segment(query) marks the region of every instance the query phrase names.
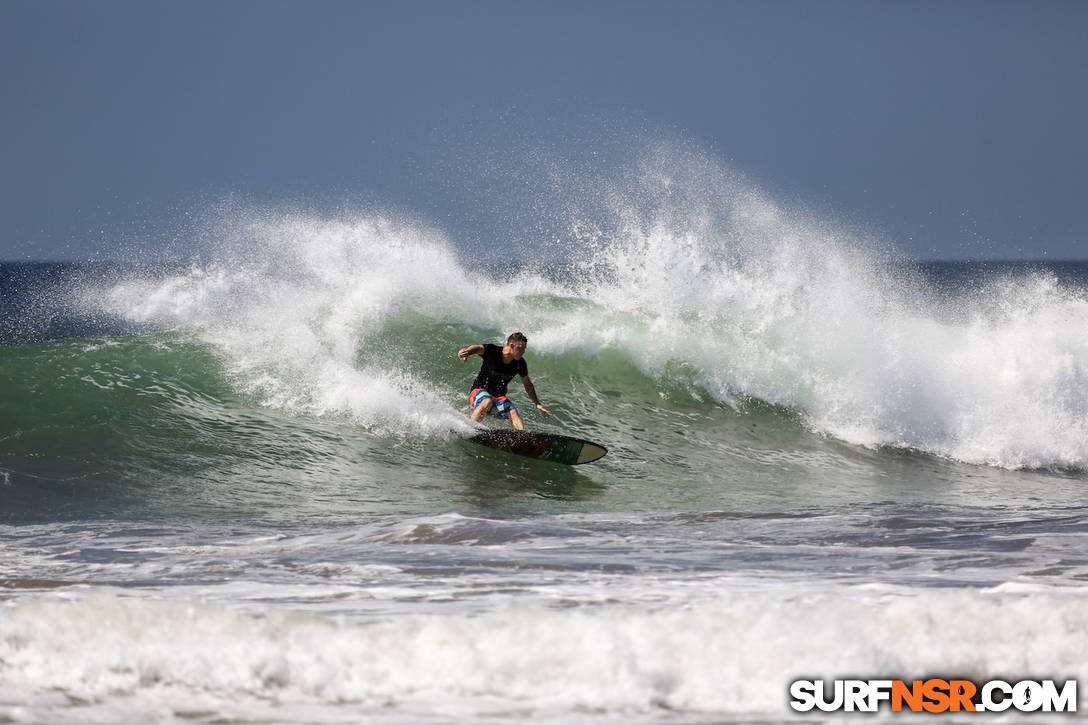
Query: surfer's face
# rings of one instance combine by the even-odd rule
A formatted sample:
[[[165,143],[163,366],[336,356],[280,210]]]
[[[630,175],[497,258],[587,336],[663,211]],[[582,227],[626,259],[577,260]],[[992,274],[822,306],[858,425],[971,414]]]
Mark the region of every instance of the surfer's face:
[[[514,359],[521,359],[526,349],[526,343],[518,342],[507,344],[507,350],[513,355]]]

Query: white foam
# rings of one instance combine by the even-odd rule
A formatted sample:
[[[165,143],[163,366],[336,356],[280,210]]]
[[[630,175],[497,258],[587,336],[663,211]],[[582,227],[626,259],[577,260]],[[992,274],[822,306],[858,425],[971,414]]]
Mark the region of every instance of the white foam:
[[[904,270],[887,265],[887,254],[861,232],[782,205],[702,156],[663,150],[647,156],[632,172],[603,183],[595,218],[572,220],[569,252],[587,274],[579,287],[554,285],[532,275],[505,281],[490,280],[464,268],[441,233],[374,213],[347,217],[237,209],[210,225],[217,236],[209,263],[165,279],[119,283],[107,296],[110,309],[132,321],[196,329],[220,350],[239,388],[273,407],[319,415],[345,415],[362,424],[397,432],[466,430],[460,395],[412,372],[392,373],[366,356],[368,342],[407,309],[428,320],[475,328],[527,331],[536,354],[618,349],[644,373],[660,378],[677,362],[692,370],[694,382],[722,403],[752,397],[796,410],[813,429],[859,445],[913,448],[969,462],[1012,468],[1084,468],[1088,460],[1088,298],[1045,275],[998,283],[945,300]]]
[[[863,233],[781,205],[701,157],[663,151],[627,182],[627,192],[615,195],[611,238],[592,240],[595,251],[585,262],[604,283],[582,289],[599,306],[544,326],[536,341],[557,352],[578,348],[592,354],[607,344],[619,348],[648,375],[662,376],[671,360],[693,365],[697,382],[723,403],[749,396],[798,410],[814,429],[860,445],[915,448],[960,460],[1010,468],[1036,467],[1081,468],[1088,466],[1088,332],[1088,298],[1044,274],[994,282],[981,290],[965,290],[946,298],[926,286]]]
[[[204,708],[250,718],[270,702],[281,708],[307,708],[307,717],[320,721],[336,719],[338,711],[478,716],[511,711],[562,718],[592,712],[603,715],[673,712],[785,716],[787,683],[796,677],[919,676],[943,672],[980,680],[995,677],[1080,677],[1088,675],[1083,656],[1088,625],[1084,590],[1056,590],[1028,595],[973,591],[900,590],[896,594],[860,589],[836,591],[723,593],[713,601],[665,610],[613,605],[588,605],[572,609],[509,608],[472,615],[403,616],[369,624],[275,609],[256,617],[200,602],[164,602],[100,595],[78,602],[25,602],[0,611],[0,710],[31,706],[53,719],[67,719],[85,707],[98,708],[108,722],[140,702],[175,714],[200,702]],[[51,693],[64,694],[65,701],[50,702]]]
[[[468,430],[464,415],[450,406],[429,382],[419,377],[359,363],[358,357],[369,336],[382,330],[385,321],[403,307],[463,319],[466,307],[479,302],[478,282],[460,270],[445,240],[437,233],[417,225],[395,222],[380,215],[333,219],[310,215],[250,210],[220,221],[213,262],[163,279],[127,281],[111,288],[106,303],[109,309],[131,321],[195,330],[220,351],[238,387],[272,407],[318,415],[346,415],[358,422],[394,432]],[[489,305],[474,305],[485,314]]]

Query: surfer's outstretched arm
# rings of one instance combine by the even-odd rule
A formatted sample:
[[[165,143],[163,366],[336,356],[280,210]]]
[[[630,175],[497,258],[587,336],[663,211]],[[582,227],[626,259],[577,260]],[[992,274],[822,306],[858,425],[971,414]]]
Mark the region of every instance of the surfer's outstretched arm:
[[[528,376],[522,376],[521,379],[526,392],[534,403],[539,411],[543,413],[549,419],[551,416],[550,412],[541,404],[538,398],[532,382]]]
[[[461,360],[463,362],[467,361],[468,357],[472,355],[482,355],[484,351],[484,346],[481,344],[477,344],[462,349],[458,352],[458,356]]]

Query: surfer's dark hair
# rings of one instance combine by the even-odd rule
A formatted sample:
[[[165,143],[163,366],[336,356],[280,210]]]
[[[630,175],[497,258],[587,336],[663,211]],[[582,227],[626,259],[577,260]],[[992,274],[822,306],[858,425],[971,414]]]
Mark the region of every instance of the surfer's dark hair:
[[[514,332],[508,337],[507,342],[508,345],[517,342],[523,343],[527,345],[527,338],[523,333],[519,332]]]

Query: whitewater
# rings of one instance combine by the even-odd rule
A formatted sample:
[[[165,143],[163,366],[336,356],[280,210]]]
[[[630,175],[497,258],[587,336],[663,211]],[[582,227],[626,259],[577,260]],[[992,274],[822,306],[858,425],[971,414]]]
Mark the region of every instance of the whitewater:
[[[1087,591],[1088,264],[930,264],[904,258],[872,234],[782,202],[703,157],[660,151],[607,178],[571,182],[542,236],[472,245],[409,213],[368,208],[314,209],[225,202],[198,213],[185,261],[0,265],[0,375],[9,382],[0,407],[0,716],[10,722],[695,722],[793,722],[786,695],[794,678],[965,676],[975,681],[1086,677]],[[600,440],[611,452],[601,461],[575,469],[519,458],[468,443],[467,390],[478,368],[455,358],[461,346],[502,340],[516,329],[530,338],[525,360],[551,421],[537,416],[515,380],[510,391],[530,427]]]
[[[1088,334],[1078,322],[1088,314],[1088,298],[1078,279],[1073,286],[1042,268],[1009,279],[1000,275],[954,292],[935,289],[886,251],[876,251],[829,224],[784,210],[758,192],[715,177],[718,198],[676,199],[675,185],[704,188],[707,170],[681,180],[643,171],[636,186],[658,185],[659,200],[647,210],[631,199],[614,200],[606,223],[573,223],[559,274],[546,275],[533,260],[505,260],[501,245],[494,254],[498,274],[486,275],[459,259],[452,243],[435,230],[387,216],[367,214],[331,218],[261,209],[244,210],[220,222],[212,261],[165,279],[127,281],[100,293],[105,310],[125,320],[164,329],[190,329],[223,355],[240,389],[260,397],[263,405],[320,415],[341,413],[364,425],[433,433],[465,430],[459,404],[442,397],[430,376],[385,369],[371,342],[400,351],[412,342],[397,336],[410,313],[431,326],[444,324],[499,339],[506,329],[532,330],[534,352],[554,356],[615,352],[648,379],[684,380],[714,402],[735,408],[749,398],[796,413],[811,430],[860,446],[916,449],[961,461],[1007,468],[1083,468],[1088,459],[1085,419],[1088,408]],[[645,190],[628,193],[646,205]]]

